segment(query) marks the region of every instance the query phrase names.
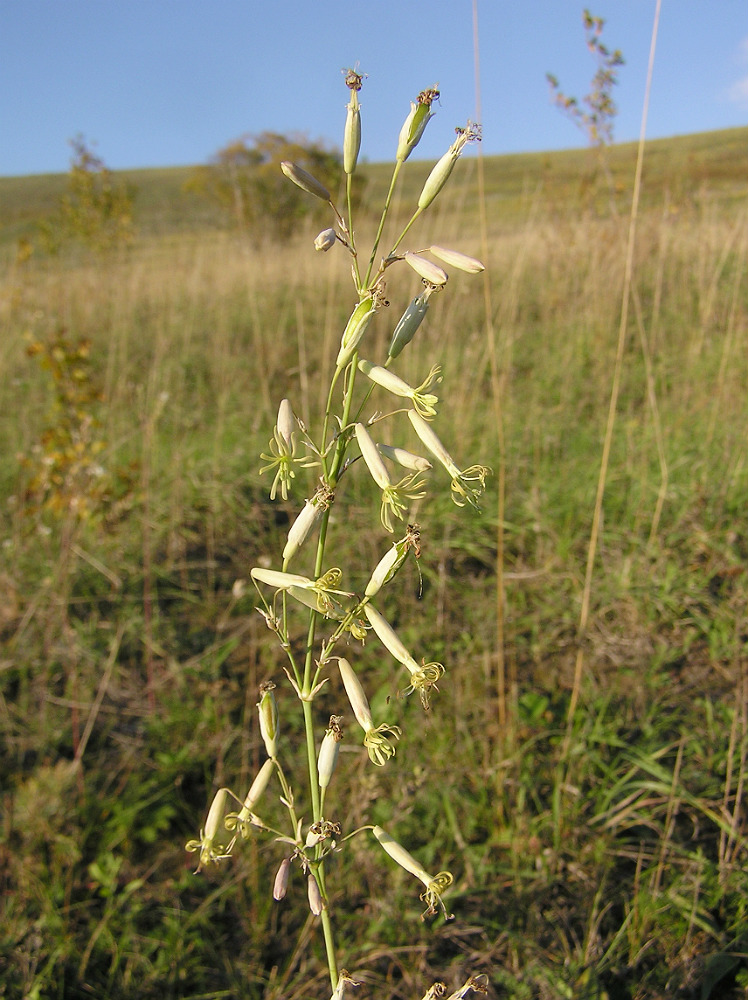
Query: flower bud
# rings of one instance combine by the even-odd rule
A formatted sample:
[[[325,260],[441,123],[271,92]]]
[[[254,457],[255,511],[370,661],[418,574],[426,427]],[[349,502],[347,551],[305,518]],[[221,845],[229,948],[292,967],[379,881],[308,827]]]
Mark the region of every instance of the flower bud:
[[[318,780],[320,789],[326,789],[329,785],[336,766],[340,743],[343,736],[340,726],[340,716],[332,716],[330,720],[330,726],[326,731],[321,744],[318,759]]]
[[[318,234],[314,241],[315,250],[325,252],[331,249],[334,245],[337,239],[337,237],[334,229],[330,228],[324,230]]]
[[[447,283],[448,276],[443,270],[431,261],[424,257],[412,252],[406,252],[404,256],[405,261],[409,264],[424,281],[433,286],[441,286]]]
[[[299,187],[314,196],[326,202],[331,202],[331,196],[328,190],[319,181],[306,171],[293,162],[287,161],[281,162],[281,170],[289,179]]]
[[[311,913],[315,916],[319,916],[322,912],[324,908],[324,904],[318,884],[314,875],[311,872],[308,876],[308,900]]]
[[[323,505],[315,502],[314,498],[305,502],[304,507],[294,522],[289,531],[286,544],[283,550],[282,557],[285,566],[303,544],[313,529],[324,510]]]
[[[294,413],[291,405],[288,399],[284,398],[280,403],[279,408],[276,427],[280,438],[286,446],[289,454],[293,452],[293,435],[297,425]]]
[[[273,891],[273,898],[277,901],[284,899],[286,895],[290,870],[291,859],[287,857],[283,859],[275,877]]]
[[[477,274],[485,270],[485,266],[480,260],[450,249],[437,246],[430,246],[429,252],[446,263],[467,273]]]
[[[274,760],[277,755],[278,715],[277,704],[273,692],[275,685],[271,682],[267,682],[260,686],[260,701],[257,706],[259,711],[260,731],[269,757]]]

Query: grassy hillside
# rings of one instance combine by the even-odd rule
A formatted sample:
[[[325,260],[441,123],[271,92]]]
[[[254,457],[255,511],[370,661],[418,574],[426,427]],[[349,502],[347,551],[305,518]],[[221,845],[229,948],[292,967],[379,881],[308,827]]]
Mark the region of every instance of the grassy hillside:
[[[650,141],[646,146],[645,199],[660,198],[666,189],[673,201],[696,198],[706,190],[713,197],[741,200],[745,185],[745,151],[748,144],[748,129],[741,128]],[[540,154],[520,154],[485,158],[487,205],[515,220],[528,196],[539,191],[551,202],[575,200],[586,190],[599,185],[596,154],[586,148]],[[216,206],[189,190],[195,167],[145,169],[119,172],[116,176],[134,185],[137,192],[135,223],[141,233],[164,234],[225,226],[225,222]],[[22,237],[33,237],[36,222],[51,214],[65,191],[67,174],[0,177],[0,246]],[[609,151],[610,168],[621,210],[626,212],[630,198],[636,147],[633,143],[617,145]],[[364,169],[368,205],[379,206],[386,192],[390,169],[388,164],[368,164]],[[414,200],[432,164],[414,160],[404,178],[400,198],[405,202]],[[458,163],[460,197],[469,206],[477,205],[474,163],[468,160]]]
[[[371,823],[394,829],[428,870],[450,869],[456,879],[445,900],[456,921],[424,922],[411,879],[354,840],[335,858],[333,907],[341,962],[362,980],[361,996],[420,997],[436,977],[455,987],[470,973],[490,976],[490,996],[624,1000],[745,997],[748,986],[748,894],[745,785],[748,756],[748,453],[748,234],[743,152],[748,129],[649,143],[626,323],[621,322],[634,148],[611,150],[612,195],[588,150],[485,160],[485,244],[480,237],[476,160],[467,157],[407,246],[445,245],[485,258],[485,279],[454,270],[414,341],[392,367],[413,385],[442,364],[438,433],[457,460],[493,468],[480,513],[451,503],[448,479],[429,473],[437,495],[415,502],[409,516],[421,525],[421,559],[404,567],[380,604],[405,644],[447,667],[427,716],[415,699],[397,698],[403,672],[369,640],[345,646],[363,665],[373,713],[403,729],[395,760],[374,769],[350,726],[326,807],[346,832]],[[283,846],[253,831],[236,859],[197,875],[183,844],[197,835],[213,792],[226,783],[243,795],[266,755],[254,708],[262,680],[276,681],[284,755],[302,733],[277,646],[248,581],[251,566],[278,567],[288,527],[316,486],[316,470],[300,470],[289,500],[270,501],[261,465],[283,396],[316,435],[344,325],[356,300],[345,253],[314,254],[307,230],[280,246],[226,229],[210,207],[183,189],[189,170],[159,170],[129,175],[138,188],[135,241],[123,252],[18,250],[63,192],[64,177],[0,178],[0,243],[6,264],[0,279],[0,518],[0,789],[0,996],[54,998],[300,998],[329,996],[323,942],[298,870],[282,906],[270,897]],[[389,540],[374,518],[379,493],[355,461],[332,510],[328,540],[347,587],[360,593]],[[381,362],[400,312],[421,287],[416,276],[392,269],[385,308],[368,329],[361,351]],[[430,165],[408,162],[397,208],[404,217]],[[368,166],[367,206],[374,206],[389,182],[386,166]],[[316,721],[341,708],[342,685],[331,675]],[[309,815],[299,775],[292,773],[299,814]],[[362,246],[373,227],[368,209],[356,232]],[[263,816],[274,827],[284,821],[275,799]],[[313,574],[313,556],[301,554],[296,572]],[[365,410],[391,408],[383,392]],[[391,443],[420,447],[414,434]]]

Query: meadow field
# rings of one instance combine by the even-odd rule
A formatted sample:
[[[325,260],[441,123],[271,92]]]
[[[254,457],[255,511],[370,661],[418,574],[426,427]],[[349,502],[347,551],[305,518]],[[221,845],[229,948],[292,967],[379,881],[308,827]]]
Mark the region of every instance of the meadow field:
[[[357,796],[332,802],[342,827],[394,823],[427,865],[436,858],[456,876],[446,901],[455,921],[420,922],[420,905],[400,870],[381,871],[358,846],[339,856],[335,907],[342,963],[363,981],[357,995],[417,999],[435,978],[453,987],[470,974],[487,973],[490,997],[715,1000],[748,996],[748,274],[747,128],[648,143],[625,325],[620,324],[636,149],[625,144],[609,150],[611,187],[588,150],[486,159],[483,184],[474,156],[459,162],[452,183],[409,236],[413,250],[436,242],[485,260],[485,280],[455,272],[396,371],[415,383],[437,362],[445,370],[439,425],[446,446],[493,469],[480,511],[457,511],[448,497],[416,503],[422,580],[410,566],[397,604],[383,605],[404,636],[448,668],[427,716],[414,701],[399,701],[392,664],[371,656],[376,699],[405,731],[393,766],[372,769],[358,745],[345,746],[339,766]],[[216,786],[251,779],[264,755],[254,710],[261,681],[283,679],[281,662],[248,582],[250,566],[272,565],[301,501],[268,500],[269,478],[258,473],[284,395],[306,422],[321,412],[341,333],[356,299],[343,253],[315,254],[311,225],[282,243],[269,228],[240,234],[186,186],[189,170],[132,171],[136,194],[133,244],[98,252],[70,242],[53,255],[38,244],[37,222],[51,214],[65,189],[65,177],[0,178],[0,519],[0,997],[34,1000],[202,1000],[328,997],[323,946],[303,892],[277,905],[270,895],[278,845],[255,837],[229,865],[199,873],[183,845],[196,834]],[[380,556],[383,538],[362,513],[375,491],[362,475],[350,477],[347,514],[329,522],[347,574],[363,576]],[[386,165],[367,165],[360,242],[365,245],[389,175]],[[405,219],[431,164],[407,162],[395,212]],[[367,356],[382,357],[398,315],[377,317],[367,334]],[[418,277],[397,274],[387,288],[390,300],[408,302],[418,291]],[[300,472],[302,500],[314,491],[314,470]],[[284,719],[282,740],[297,735]]]

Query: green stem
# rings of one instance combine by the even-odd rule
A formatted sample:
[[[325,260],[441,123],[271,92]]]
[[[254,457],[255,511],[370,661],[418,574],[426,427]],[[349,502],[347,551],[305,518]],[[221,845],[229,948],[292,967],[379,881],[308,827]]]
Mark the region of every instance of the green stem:
[[[374,262],[385,223],[400,170],[404,161],[397,160],[393,172],[387,196],[372,249],[364,284],[364,288],[368,288]]]

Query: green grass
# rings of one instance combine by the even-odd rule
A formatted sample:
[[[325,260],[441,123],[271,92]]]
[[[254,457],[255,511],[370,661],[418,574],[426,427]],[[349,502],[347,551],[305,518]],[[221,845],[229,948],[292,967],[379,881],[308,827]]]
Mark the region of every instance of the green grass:
[[[331,791],[332,810],[348,830],[366,821],[392,825],[421,861],[454,871],[450,924],[423,925],[411,883],[357,845],[340,857],[335,904],[343,962],[374,996],[420,997],[434,977],[456,986],[470,972],[488,972],[496,995],[512,997],[739,998],[748,989],[744,781],[748,740],[746,672],[748,561],[746,201],[741,185],[746,129],[649,143],[622,381],[587,628],[579,635],[580,604],[616,345],[634,152],[630,145],[611,150],[617,218],[587,150],[486,160],[487,255],[505,448],[500,448],[483,299],[478,283],[456,272],[397,369],[408,379],[445,366],[440,432],[457,459],[505,467],[503,646],[497,640],[498,475],[479,516],[438,498],[420,507],[422,584],[413,570],[381,606],[408,644],[448,666],[430,715],[394,696],[402,684],[369,643],[361,655],[372,672],[372,700],[405,732],[395,761],[374,774],[350,743]],[[234,865],[194,877],[182,844],[196,834],[215,782],[246,786],[263,756],[254,710],[260,681],[282,677],[275,647],[250,595],[232,597],[233,583],[275,553],[314,478],[302,479],[295,502],[270,504],[258,467],[283,394],[311,422],[353,299],[344,257],[313,255],[308,233],[272,249],[224,230],[209,206],[184,193],[188,170],[138,172],[137,241],[121,254],[93,255],[77,247],[16,258],[16,241],[55,206],[63,178],[0,178],[0,245],[9,264],[0,283],[2,497],[0,706],[2,814],[0,833],[0,997],[326,997],[322,940],[312,932],[310,951],[293,952],[309,913],[300,883],[281,907],[269,898],[279,846],[255,839]],[[49,448],[46,430],[59,424],[53,379],[25,349],[63,329],[70,340],[89,339],[99,463],[109,490],[100,515],[81,524],[36,505],[26,490]],[[467,160],[413,238],[414,247],[436,241],[479,255],[475,161]],[[372,490],[356,472],[330,531],[347,579],[360,589],[384,544],[366,516]],[[418,287],[397,275],[388,286],[392,314],[372,327],[367,355],[379,360],[398,310]],[[582,695],[570,729],[566,729],[578,645],[586,655]],[[408,163],[401,200],[404,212],[429,166]],[[369,166],[368,204],[387,184],[385,167]],[[292,708],[281,704],[283,739],[294,739]],[[325,712],[340,694],[333,680]]]

